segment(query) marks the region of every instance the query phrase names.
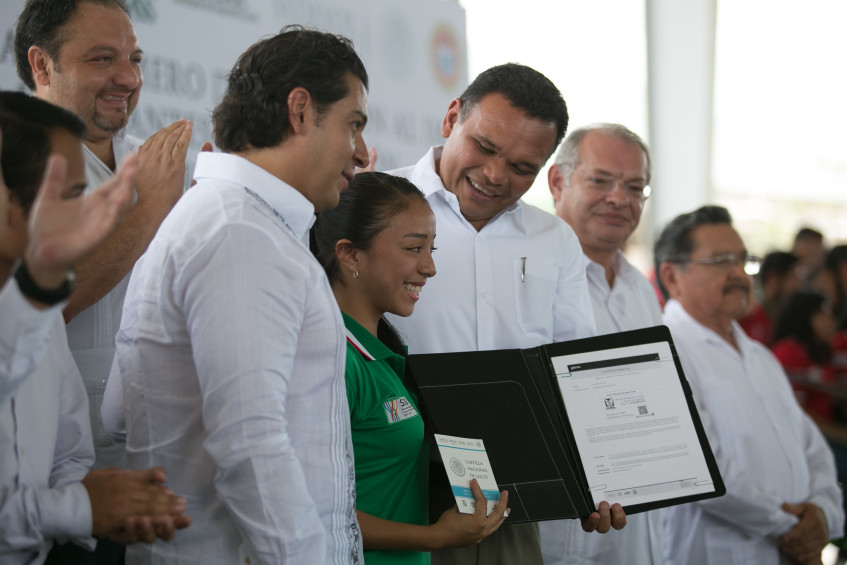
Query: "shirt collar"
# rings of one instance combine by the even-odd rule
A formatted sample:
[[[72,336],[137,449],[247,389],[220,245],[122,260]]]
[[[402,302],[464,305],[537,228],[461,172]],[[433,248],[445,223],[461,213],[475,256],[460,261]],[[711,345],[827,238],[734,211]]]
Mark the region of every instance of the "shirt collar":
[[[444,145],[431,147],[428,151],[416,164],[410,180],[422,191],[427,198],[434,194],[440,193],[442,198],[449,204],[455,201],[454,209],[461,214],[456,197],[445,187],[442,180],[436,171],[435,160],[440,159]],[[524,234],[528,234],[524,219],[523,210],[518,201],[496,215],[487,223],[485,227],[504,216],[512,216],[516,225]]]
[[[615,278],[615,285],[610,289],[606,280],[605,269],[603,266],[593,260],[583,251],[583,256],[586,263],[586,270],[588,278],[599,284],[600,283],[611,292],[620,285],[617,284],[618,279],[628,282],[631,282],[635,268],[629,263],[620,249],[618,248],[612,262],[612,268]]]
[[[347,340],[366,360],[381,360],[395,358],[403,359],[402,357],[392,351],[375,336],[367,330],[346,313],[342,312],[344,323],[347,330]]]
[[[718,343],[734,349],[722,336],[710,328],[702,324],[692,317],[684,308],[681,304],[673,299],[669,299],[665,306],[664,312],[669,320],[677,320],[687,325],[686,334],[697,341],[705,342]],[[739,351],[743,355],[748,346],[747,341],[747,337],[743,330],[737,322],[733,320],[731,323],[731,330]]]
[[[194,175],[194,178],[199,181],[204,178],[228,181],[241,186],[256,194],[275,211],[298,239],[303,240],[315,220],[315,213],[313,204],[297,190],[262,168],[237,155],[226,153],[202,152],[198,154]]]

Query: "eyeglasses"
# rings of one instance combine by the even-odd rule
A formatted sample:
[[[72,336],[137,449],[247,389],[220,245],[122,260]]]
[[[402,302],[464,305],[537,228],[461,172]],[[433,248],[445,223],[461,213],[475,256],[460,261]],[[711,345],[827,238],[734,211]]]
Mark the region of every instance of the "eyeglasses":
[[[669,261],[673,263],[684,264],[698,264],[714,266],[723,270],[727,271],[740,265],[743,266],[745,273],[751,276],[758,274],[762,264],[762,258],[744,253],[739,254],[733,253],[725,253],[716,255],[712,257],[697,259],[681,259]]]
[[[610,194],[615,190],[618,185],[621,185],[627,197],[633,196],[637,201],[642,203],[648,199],[651,194],[651,187],[641,182],[632,181],[628,182],[618,180],[611,176],[599,174],[587,175],[583,174],[582,177],[584,182],[592,191],[605,196]]]

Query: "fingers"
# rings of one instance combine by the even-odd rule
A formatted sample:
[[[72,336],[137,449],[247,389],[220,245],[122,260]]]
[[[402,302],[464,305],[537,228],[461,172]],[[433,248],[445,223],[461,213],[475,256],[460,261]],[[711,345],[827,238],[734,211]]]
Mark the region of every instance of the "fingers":
[[[158,484],[156,479],[164,475],[161,469],[148,469],[141,471],[133,471],[133,477],[127,481],[127,487],[132,489],[132,497],[135,504],[131,514],[151,516],[164,515],[179,515],[186,511],[187,507],[186,499],[173,493],[170,489]]]
[[[33,208],[33,212],[39,207],[39,203],[50,201],[61,200],[62,193],[64,186],[67,173],[67,161],[63,156],[56,154],[52,154],[48,159],[45,170],[35,203]]]
[[[178,136],[189,122],[183,118],[167,126],[150,136],[139,149],[140,152],[161,151],[165,145],[167,140],[174,132],[178,132]],[[176,142],[174,140],[171,145]]]
[[[600,518],[599,522],[598,522],[596,531],[602,534],[607,533],[611,527],[611,513],[609,504],[605,501],[602,501],[599,506],[598,510]]]
[[[784,502],[781,506],[782,510],[786,512],[794,515],[799,516],[803,513],[804,507],[803,505]]]
[[[192,517],[185,515],[181,515],[177,516],[171,516],[175,528],[179,530],[180,529],[184,529],[190,526],[192,522]]]
[[[4,178],[2,172],[2,167],[0,167],[0,190],[4,190],[6,187],[4,180]],[[0,131],[0,154],[2,154],[2,131]],[[1,220],[5,221],[5,217]]]
[[[625,527],[627,520],[626,515],[622,507],[619,503],[615,503],[611,508],[611,525],[614,529],[619,530]]]
[[[508,502],[508,490],[500,491],[500,498],[493,510],[492,514],[498,514],[503,515],[504,520],[508,515],[508,510],[507,506]]]
[[[161,466],[158,466],[153,468],[149,469],[151,480],[153,483],[163,484],[167,482],[166,474],[164,470]]]
[[[476,479],[471,479],[470,485],[475,501],[475,508],[474,515],[483,518],[487,515],[487,501]]]
[[[612,511],[608,502],[602,501],[598,507],[598,511],[590,514],[588,518],[582,520],[582,526],[584,531],[589,532],[595,531],[602,534],[607,533],[613,524],[613,520]],[[623,528],[626,523],[626,518],[622,508],[619,504],[616,504],[614,523],[616,524],[615,529]]]
[[[495,506],[492,512],[488,517],[490,523],[487,532],[489,534],[498,529],[509,515],[509,510],[507,506],[508,502],[508,491],[505,490],[500,492],[500,499]]]
[[[168,143],[166,143],[166,147],[170,146],[172,158],[176,161],[180,161],[184,162],[186,158],[188,149],[193,131],[193,123],[188,121],[182,129],[178,129],[171,133],[168,138]],[[173,138],[173,145],[169,144]]]
[[[592,512],[587,518],[582,520],[582,527],[585,532],[593,532],[596,530],[600,520],[600,516],[598,512]]]
[[[156,537],[166,541],[172,540],[176,532],[176,528],[173,520],[171,516],[159,516],[153,519],[153,525]]]

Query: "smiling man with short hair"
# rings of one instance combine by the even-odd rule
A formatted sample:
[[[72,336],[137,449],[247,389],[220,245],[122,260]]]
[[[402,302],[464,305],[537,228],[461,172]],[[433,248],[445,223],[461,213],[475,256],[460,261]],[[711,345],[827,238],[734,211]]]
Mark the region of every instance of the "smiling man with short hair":
[[[308,248],[308,234],[315,212],[336,206],[356,168],[369,164],[362,133],[367,121],[367,74],[349,39],[292,26],[249,47],[231,70],[225,95],[213,114],[216,143],[223,153],[200,153],[195,170],[196,185],[175,206],[132,273],[117,341],[117,356],[108,387],[123,384],[122,402],[109,393],[103,411],[126,415],[127,466],[138,469],[154,461],[168,468],[173,489],[186,493],[195,528],[179,534],[171,543],[127,550],[130,563],[362,564],[361,534],[356,520],[353,458],[344,371],[346,341],[343,320],[323,270]]]
[[[569,121],[565,102],[555,85],[540,72],[525,66],[511,63],[490,68],[479,75],[458,99],[451,100],[440,129],[445,145],[431,148],[415,165],[391,172],[411,180],[425,195],[436,217],[440,249],[436,259],[439,275],[428,282],[414,313],[407,318],[390,317],[413,353],[436,353],[531,347],[593,335],[595,330],[579,242],[565,222],[520,200],[564,136]],[[432,552],[433,565],[469,563],[540,565],[542,561],[538,529],[535,523],[509,525],[508,519],[500,529],[477,546]],[[626,519],[619,504],[611,510],[606,502],[582,524],[585,529],[602,531],[623,527]]]
[[[562,144],[548,173],[548,183],[555,202],[556,215],[566,221],[575,231],[585,257],[585,269],[597,330],[599,335],[661,325],[661,312],[652,287],[642,274],[626,260],[622,250],[640,220],[648,193],[651,174],[651,161],[648,147],[640,137],[622,125],[598,122],[572,131]],[[631,562],[645,565],[662,563],[662,524],[660,510],[628,516],[626,529],[601,537],[586,534],[577,524],[567,521],[548,521],[540,524],[545,565],[551,565]]]

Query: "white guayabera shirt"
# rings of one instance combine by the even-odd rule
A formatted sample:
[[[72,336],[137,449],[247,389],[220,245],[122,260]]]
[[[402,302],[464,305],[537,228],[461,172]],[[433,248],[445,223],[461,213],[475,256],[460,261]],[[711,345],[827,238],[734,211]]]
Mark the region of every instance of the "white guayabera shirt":
[[[766,347],[748,337],[735,321],[731,324],[738,351],[715,332],[694,320],[677,301],[670,300],[665,307],[664,321],[671,330],[675,344],[727,491],[722,497],[664,509],[667,541],[666,563],[693,565],[714,563],[739,564],[789,564],[793,561],[779,551],[777,540],[797,524],[799,518],[780,509],[783,502],[808,502],[819,506],[825,514],[831,539],[843,535],[844,516],[833,456],[820,431],[798,405],[784,371],[776,358]]]
[[[127,563],[235,563],[246,554],[254,564],[345,564],[361,562],[361,538],[355,514],[354,470],[345,382],[345,331],[340,313],[324,272],[304,243],[315,215],[312,204],[293,188],[240,156],[205,152],[198,157],[195,175],[198,183],[180,199],[133,270],[117,340],[117,360],[109,380],[122,379],[127,441],[127,467],[164,466],[172,490],[186,497],[193,524],[170,542],[128,548]]]

